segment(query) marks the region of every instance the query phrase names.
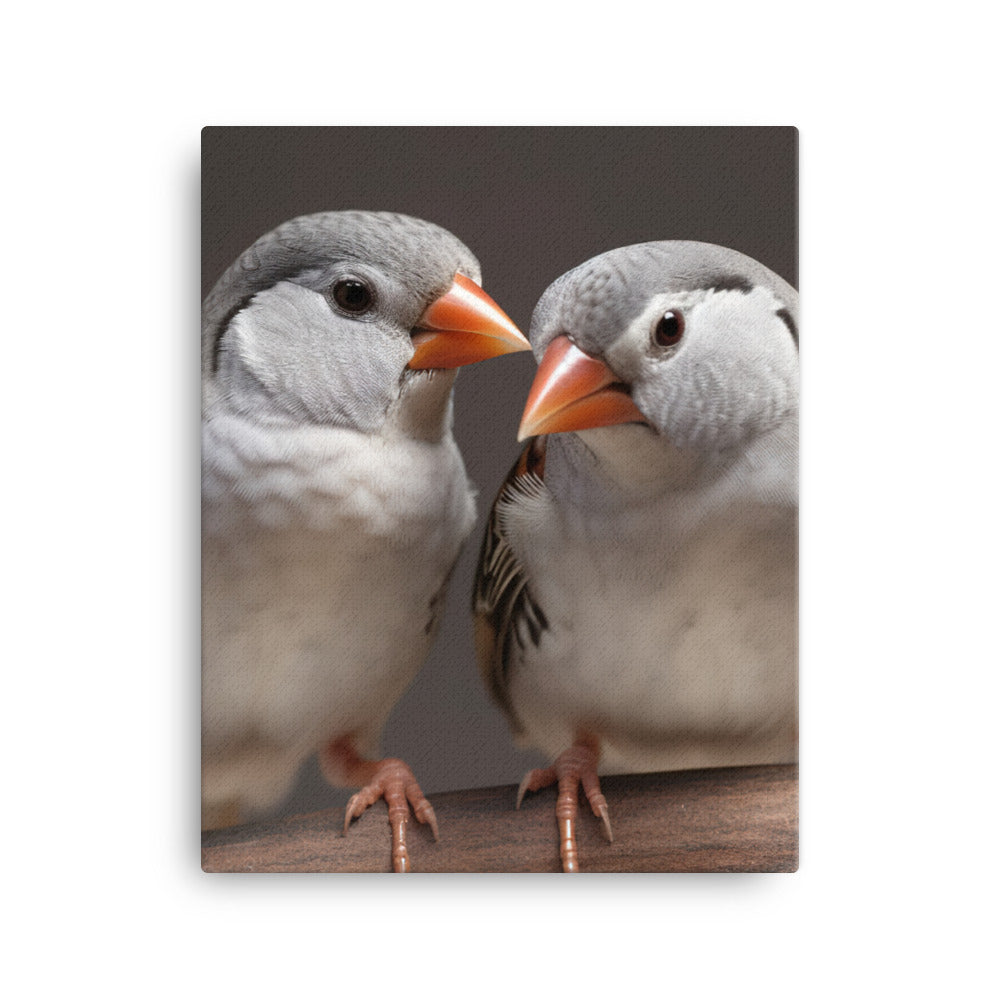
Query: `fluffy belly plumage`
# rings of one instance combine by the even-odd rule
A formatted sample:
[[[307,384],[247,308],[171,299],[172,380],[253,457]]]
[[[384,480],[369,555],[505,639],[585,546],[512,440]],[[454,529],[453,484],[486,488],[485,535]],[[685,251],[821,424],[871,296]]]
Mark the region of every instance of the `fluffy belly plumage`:
[[[257,526],[251,544],[206,538],[204,551],[203,672],[203,791],[206,801],[235,799],[255,809],[274,804],[289,788],[301,761],[326,740],[352,734],[361,753],[372,753],[389,712],[421,666],[433,639],[433,606],[458,549],[458,538],[450,548],[418,546],[402,554],[393,539],[308,531],[262,531]]]
[[[792,761],[796,752],[796,605],[794,533],[786,522],[733,531],[731,525],[717,521],[705,525],[658,566],[619,563],[615,548],[572,547],[590,553],[589,563],[547,573],[549,582],[538,598],[551,624],[536,647],[528,646],[512,675],[511,692],[514,708],[526,731],[528,741],[554,757],[583,730],[602,739],[602,771],[638,771]]]

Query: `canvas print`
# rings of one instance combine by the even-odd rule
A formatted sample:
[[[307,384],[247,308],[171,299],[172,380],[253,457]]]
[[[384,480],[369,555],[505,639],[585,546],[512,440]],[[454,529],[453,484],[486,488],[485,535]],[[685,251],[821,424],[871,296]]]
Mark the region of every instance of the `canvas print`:
[[[797,275],[797,131],[793,128],[205,128],[202,138],[202,868],[207,872],[794,872],[798,858],[797,561],[799,350]]]

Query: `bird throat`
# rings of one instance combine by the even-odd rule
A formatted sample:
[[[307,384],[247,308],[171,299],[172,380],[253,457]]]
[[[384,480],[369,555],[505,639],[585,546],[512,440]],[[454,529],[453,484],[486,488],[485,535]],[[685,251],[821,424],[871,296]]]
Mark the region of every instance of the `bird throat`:
[[[704,472],[697,455],[691,451],[678,449],[650,428],[637,425],[621,425],[576,432],[578,439],[591,458],[593,476],[612,480],[619,491],[638,499],[676,490],[681,491],[694,487]]]
[[[433,443],[441,440],[450,430],[452,422],[451,394],[457,371],[453,369],[443,370],[434,369],[425,371],[407,370],[400,381],[399,393],[387,412],[386,428],[414,439]]]

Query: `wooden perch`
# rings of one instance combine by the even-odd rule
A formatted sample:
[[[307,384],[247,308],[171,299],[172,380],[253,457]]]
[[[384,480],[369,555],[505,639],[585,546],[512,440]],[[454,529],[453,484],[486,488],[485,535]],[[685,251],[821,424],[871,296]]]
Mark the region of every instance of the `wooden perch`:
[[[583,872],[789,872],[797,870],[797,768],[791,764],[607,777],[600,780],[608,802],[615,839],[611,845],[604,839],[600,823],[582,797],[576,835]],[[411,820],[406,838],[414,871],[428,873],[485,872],[560,872],[554,788],[527,795],[520,811],[515,811],[516,786],[507,786],[428,795],[439,820],[441,839],[435,843],[428,829]],[[386,872],[390,870],[390,834],[384,801],[373,806],[342,836],[343,813],[332,810],[203,834],[202,867],[205,872]]]

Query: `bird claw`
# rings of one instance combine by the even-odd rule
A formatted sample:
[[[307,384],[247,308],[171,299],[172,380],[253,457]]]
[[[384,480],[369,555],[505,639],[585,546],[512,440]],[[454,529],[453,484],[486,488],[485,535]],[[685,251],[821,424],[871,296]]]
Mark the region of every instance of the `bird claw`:
[[[353,795],[349,800],[346,807],[343,834],[346,838],[351,821],[361,815],[370,803],[360,804],[362,796],[360,792]]]
[[[578,812],[578,790],[581,785],[595,816],[601,819],[604,832],[609,843],[614,842],[607,803],[601,791],[596,771],[598,755],[595,745],[589,740],[578,740],[574,745],[562,753],[550,768],[529,770],[519,786],[516,806],[518,810],[527,791],[537,791],[557,782],[559,790],[556,809],[560,841],[560,855],[564,872],[576,872],[580,871],[575,833],[575,825]]]
[[[558,779],[555,766],[543,769],[534,769],[526,773],[520,784],[515,808],[519,809],[527,791],[538,791],[554,783]]]
[[[613,843],[613,835],[609,817],[609,811],[606,803],[598,808],[598,814],[601,818],[606,837],[609,843]]]
[[[392,851],[393,871],[399,873],[407,872],[411,870],[405,835],[411,807],[418,822],[429,825],[436,842],[439,838],[439,830],[435,812],[423,793],[411,769],[403,761],[389,758],[374,764],[374,770],[365,786],[350,798],[345,811],[344,834],[346,836],[352,820],[360,816],[366,809],[381,797],[387,802],[389,823],[392,828]]]
[[[433,808],[427,800],[422,798],[420,802],[416,803],[411,802],[416,819],[422,824],[429,825],[435,842],[439,840],[439,832],[437,820]]]
[[[520,809],[524,797],[526,793],[530,777],[532,772],[527,772],[519,785],[515,807],[516,811]]]

